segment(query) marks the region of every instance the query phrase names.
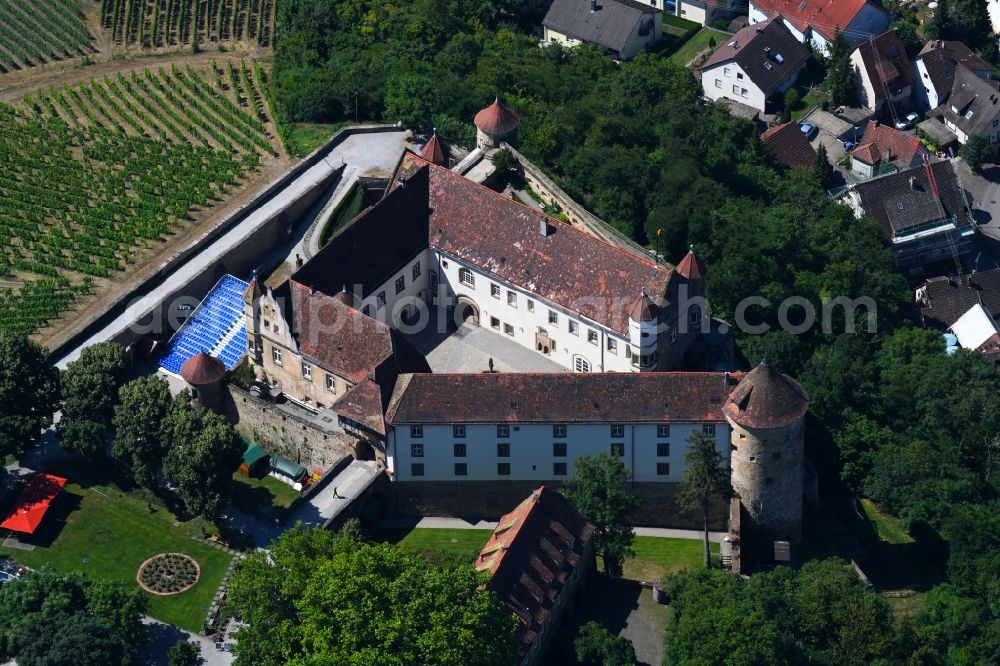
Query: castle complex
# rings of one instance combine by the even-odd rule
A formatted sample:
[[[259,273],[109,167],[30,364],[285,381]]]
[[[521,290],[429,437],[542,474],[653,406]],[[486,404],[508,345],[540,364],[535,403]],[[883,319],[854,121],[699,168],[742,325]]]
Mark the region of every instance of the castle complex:
[[[732,468],[733,481],[753,528],[772,539],[797,540],[800,531],[803,453],[803,418],[809,401],[800,385],[765,363],[748,373],[677,372],[701,328],[705,267],[692,249],[674,269],[611,244],[469,180],[435,161],[406,153],[382,198],[343,228],[315,256],[274,290],[252,281],[244,296],[249,359],[258,379],[289,400],[315,412],[334,414],[343,429],[366,442],[399,493],[399,509],[418,512],[495,513],[515,504],[540,483],[555,484],[573,474],[575,459],[602,451],[621,458],[647,508],[642,519],[650,524],[680,524],[671,496],[684,475],[686,442],[693,432],[709,433]],[[564,372],[433,373],[407,338],[424,327],[453,327],[464,322],[479,326],[562,367]],[[486,110],[490,131],[510,136],[516,126],[498,102]],[[480,126],[482,145],[494,141]]]

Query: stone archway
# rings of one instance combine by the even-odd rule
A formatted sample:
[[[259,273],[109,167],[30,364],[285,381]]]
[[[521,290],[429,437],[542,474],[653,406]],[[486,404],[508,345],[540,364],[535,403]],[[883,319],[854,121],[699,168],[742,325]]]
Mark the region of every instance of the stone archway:
[[[455,318],[456,322],[459,326],[468,321],[478,326],[480,323],[480,310],[477,304],[472,300],[464,296],[458,296],[455,309]]]

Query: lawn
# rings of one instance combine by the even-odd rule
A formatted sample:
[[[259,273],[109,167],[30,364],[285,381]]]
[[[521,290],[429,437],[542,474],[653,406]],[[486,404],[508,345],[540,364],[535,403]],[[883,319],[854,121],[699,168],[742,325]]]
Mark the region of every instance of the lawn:
[[[650,582],[657,580],[666,574],[703,566],[703,542],[699,539],[685,539],[637,536],[633,544],[636,557],[626,560],[623,565],[624,578]],[[719,544],[714,542],[709,544],[711,553],[716,557],[719,552]]]
[[[700,52],[710,47],[709,42],[714,37],[716,44],[721,43],[727,36],[708,29],[702,28],[692,37],[680,46],[678,50],[668,57],[669,59],[678,64],[685,66]]]
[[[261,477],[247,477],[238,471],[233,474],[232,501],[234,505],[245,511],[258,514],[269,521],[278,518],[280,513],[288,509],[301,494],[290,486],[268,475]]]
[[[48,565],[62,572],[82,571],[95,578],[119,580],[135,585],[138,566],[148,558],[161,552],[182,552],[194,557],[201,569],[201,579],[192,589],[177,595],[162,597],[149,595],[148,613],[156,618],[192,631],[200,631],[204,615],[201,606],[209,606],[231,561],[230,555],[190,538],[188,528],[178,523],[173,515],[162,507],[148,514],[144,503],[109,488],[85,488],[68,483],[63,493],[58,496],[33,539],[36,548],[30,551],[0,546],[0,553],[29,567],[38,568]]]
[[[324,124],[320,123],[297,123],[286,127],[285,146],[289,153],[298,157],[305,157],[321,145],[340,129],[345,123]]]
[[[878,510],[870,499],[861,499],[860,503],[863,511],[868,520],[874,525],[879,540],[891,544],[913,543],[914,539],[910,535],[899,523],[897,519]]]
[[[474,561],[491,534],[491,530],[442,528],[380,528],[371,533],[374,541],[393,543],[416,554],[431,558],[437,553],[448,553],[470,563]]]

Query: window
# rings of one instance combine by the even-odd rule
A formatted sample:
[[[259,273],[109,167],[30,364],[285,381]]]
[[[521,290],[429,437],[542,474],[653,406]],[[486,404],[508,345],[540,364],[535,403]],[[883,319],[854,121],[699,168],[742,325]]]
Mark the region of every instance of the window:
[[[617,341],[609,337],[610,338],[606,338],[607,344],[606,344],[608,353],[617,354]]]
[[[624,425],[616,424],[610,426],[611,437],[615,438],[619,438],[624,437]]]
[[[510,476],[510,463],[505,462],[497,463],[497,476]]]
[[[744,77],[743,73],[739,72],[737,72],[737,78],[738,80],[742,80]]]
[[[590,363],[586,359],[581,356],[575,356],[574,359],[574,371],[582,373],[586,373],[590,372]]]
[[[501,293],[501,289],[499,285],[491,283],[490,289],[492,297],[499,299]]]
[[[567,444],[564,442],[554,442],[553,445],[553,457],[567,457]]]
[[[272,347],[272,359],[275,365],[282,366],[282,353],[280,349],[276,347]]]
[[[509,336],[513,337],[514,335],[514,327],[510,324],[506,324],[505,322],[504,327],[504,333]]]
[[[326,388],[330,391],[335,394],[337,393],[335,377],[328,373],[325,376],[325,382]]]
[[[534,312],[534,301],[528,299],[526,303],[527,310],[530,312]]]
[[[370,305],[365,305],[362,310],[363,314],[367,316],[370,316],[371,310]]]
[[[568,327],[569,333],[575,335],[579,335],[579,325],[577,322],[570,320],[568,323]]]
[[[515,292],[508,290],[507,293],[507,301],[508,305],[513,307],[517,307],[517,295]]]
[[[657,451],[656,455],[659,457],[670,457],[670,444],[666,442],[661,442],[657,444]]]
[[[490,320],[490,327],[499,330],[500,326],[500,322],[499,318],[495,317],[491,317]]]
[[[625,452],[624,443],[616,442],[610,444],[610,455],[618,457],[623,457]]]
[[[453,453],[454,457],[466,457],[467,453],[466,443],[453,443]]]
[[[567,463],[563,462],[558,462],[553,464],[553,476],[567,476]]]
[[[467,476],[467,463],[454,463],[454,476]]]
[[[670,424],[661,424],[657,426],[657,437],[670,437]]]
[[[303,378],[311,380],[312,376],[312,367],[309,363],[302,362],[301,366],[301,370]]]
[[[270,324],[269,320],[265,319],[264,318],[263,323],[265,330],[270,330]]]
[[[676,342],[678,338],[678,334],[676,329],[671,329],[670,342],[672,344],[676,343]]]
[[[376,298],[378,306],[384,306],[386,303],[386,294],[384,290],[378,293]]]
[[[405,276],[400,276],[395,283],[395,293],[398,294],[404,291],[405,287]]]
[[[278,334],[280,329],[279,328],[277,324],[275,324],[273,328],[273,332],[276,334]]]
[[[424,476],[424,463],[411,463],[411,476],[417,477]]]
[[[747,97],[748,95],[748,89],[744,88],[741,88],[740,95],[743,97]]]
[[[722,83],[721,79],[715,79],[714,82],[716,88],[722,88]]]
[[[249,342],[248,340],[248,350],[249,352],[253,352],[255,348],[254,343],[251,339]]]
[[[497,457],[510,457],[510,444],[505,442],[497,443]]]
[[[599,336],[597,331],[588,328],[588,335],[587,333],[588,342],[592,344],[597,345],[599,341]]]
[[[509,425],[497,425],[497,438],[505,438],[509,437]]]
[[[733,85],[732,87],[732,91],[733,93],[738,95],[739,93],[740,87],[737,85]]]
[[[553,438],[565,438],[567,434],[567,430],[566,425],[560,425],[553,425]]]
[[[656,472],[658,476],[669,476],[670,472],[670,464],[666,462],[658,462],[656,465]]]
[[[464,425],[454,425],[453,428],[453,437],[458,438],[465,438],[466,434],[466,429]]]
[[[704,434],[715,435],[715,424],[704,424],[702,428]]]
[[[724,67],[724,75],[727,76],[731,76],[731,72],[730,68],[726,67]]]
[[[421,275],[421,266],[419,261],[414,264],[411,271],[412,279],[415,280]]]
[[[421,443],[411,443],[411,457],[424,457],[424,445]]]
[[[464,284],[471,287],[475,287],[475,277],[471,270],[463,267],[459,269],[459,279],[460,283]]]
[[[548,320],[549,324],[558,324],[558,315],[555,311],[549,310],[548,315]]]
[[[423,438],[423,426],[410,426],[410,436],[415,439],[419,438]]]
[[[695,325],[700,324],[701,320],[701,311],[699,306],[693,305],[689,310],[688,314],[689,322],[690,324]]]

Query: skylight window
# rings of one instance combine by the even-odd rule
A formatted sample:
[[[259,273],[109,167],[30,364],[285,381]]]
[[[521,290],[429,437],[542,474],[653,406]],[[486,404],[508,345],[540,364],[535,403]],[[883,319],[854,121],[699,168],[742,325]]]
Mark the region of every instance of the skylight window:
[[[784,58],[783,57],[780,53],[775,54],[775,59],[779,64],[783,63]]]
[[[974,113],[971,109],[964,114],[964,118],[968,120],[972,118],[974,114]]]
[[[772,70],[773,68],[772,64],[770,62],[766,61],[764,63],[764,67],[768,70]]]

